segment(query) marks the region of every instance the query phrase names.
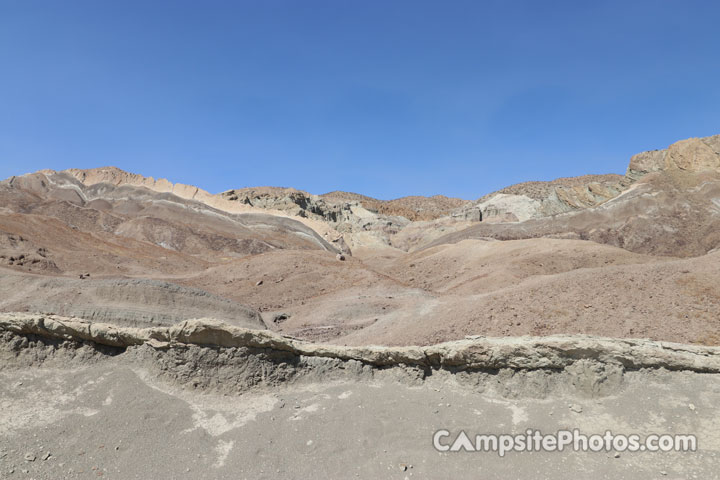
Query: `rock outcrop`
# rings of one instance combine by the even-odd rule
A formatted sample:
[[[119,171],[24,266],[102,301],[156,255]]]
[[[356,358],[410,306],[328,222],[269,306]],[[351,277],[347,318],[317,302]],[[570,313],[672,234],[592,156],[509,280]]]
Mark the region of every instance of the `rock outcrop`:
[[[419,196],[408,196],[390,200],[379,200],[363,195],[347,192],[335,191],[319,196],[324,199],[336,202],[356,202],[369,210],[383,215],[404,217],[411,221],[430,221],[450,215],[461,208],[472,204],[471,201],[439,195],[429,197]]]
[[[56,273],[60,271],[46,248],[37,246],[30,241],[26,239],[21,235],[14,235],[6,232],[0,231],[0,265],[9,267],[20,268],[29,272],[33,272]]]
[[[391,236],[397,233],[411,222],[403,216],[382,214],[368,209],[359,201],[345,201],[329,199],[292,189],[265,187],[263,188],[230,190],[219,194],[223,199],[258,208],[283,212],[289,215],[327,223],[335,231],[344,236],[344,244],[350,245],[343,250],[348,254],[354,247],[365,246],[389,245]]]
[[[145,344],[157,349],[164,349],[192,345],[209,347],[258,349],[289,353],[298,357],[315,357],[357,362],[378,367],[403,366],[460,370],[493,370],[509,368],[518,370],[563,369],[579,362],[590,361],[616,365],[627,370],[654,368],[710,373],[720,373],[720,347],[695,346],[635,339],[615,339],[589,336],[507,337],[498,338],[476,337],[424,347],[347,347],[309,343],[267,331],[234,327],[209,319],[190,320],[173,326],[138,329],[49,315],[9,313],[0,315],[0,329],[20,335],[35,335],[62,340],[91,342],[101,345],[121,348]]]
[[[517,192],[513,197],[503,193],[494,194],[479,203],[485,208],[483,223],[434,239],[424,247],[447,243],[454,243],[465,238],[493,238],[503,240],[543,237],[571,238],[594,241],[624,248],[633,252],[682,257],[702,255],[720,246],[720,134],[712,137],[683,140],[673,144],[668,149],[641,153],[632,157],[626,176],[588,184],[561,187],[544,184],[531,197],[521,185],[508,188]],[[580,183],[582,176],[572,180]]]
[[[555,215],[592,207],[602,203],[622,193],[633,181],[620,175],[609,175],[588,175],[580,177],[562,178],[548,182],[528,182],[514,185],[484,196],[472,205],[464,207],[460,212],[475,209],[480,210],[482,222],[501,223],[521,222],[531,219]]]
[[[677,142],[664,150],[647,151],[634,155],[631,159],[625,176],[617,175],[589,175],[578,177],[558,179],[550,182],[528,182],[514,185],[484,196],[468,208],[479,208],[482,212],[482,221],[496,223],[522,222],[530,219],[546,217],[594,207],[616,197],[645,175],[656,172],[676,170],[688,172],[716,171],[720,169],[720,135],[703,138],[694,138]]]
[[[220,194],[223,199],[252,207],[283,212],[290,215],[325,223],[342,236],[345,243],[343,253],[349,253],[353,247],[383,247],[390,246],[402,249],[410,248],[404,238],[395,238],[408,227],[419,222],[432,228],[436,220],[443,224],[452,224],[460,222],[479,222],[482,218],[482,212],[468,201],[439,195],[428,197],[413,196],[384,201],[362,195],[338,191],[320,195],[316,195],[290,188],[261,187],[229,190]]]
[[[635,193],[626,195],[633,186],[653,173],[675,178],[671,202],[680,197],[683,189],[701,188],[702,182],[678,180],[677,176],[720,173],[720,134],[712,137],[687,139],[673,144],[668,149],[644,152],[632,157],[626,175],[589,175],[546,182],[527,182],[511,186],[484,196],[475,202],[441,196],[425,197],[407,197],[384,201],[361,195],[339,191],[316,195],[290,188],[262,187],[231,190],[215,195],[196,187],[130,173],[111,167],[83,170],[72,169],[62,172],[45,171],[10,179],[2,183],[14,188],[21,188],[55,201],[94,209],[97,222],[121,235],[177,251],[182,250],[196,254],[204,250],[220,248],[232,255],[255,254],[308,240],[318,247],[348,255],[357,247],[390,247],[407,251],[418,249],[468,228],[486,229],[478,223],[510,225],[540,220],[543,226],[508,227],[514,234],[501,236],[491,232],[487,236],[495,238],[525,238],[539,236],[569,234],[576,238],[590,239],[609,238],[605,243],[632,248],[636,240],[616,232],[629,227],[626,221],[608,228],[601,223],[597,228],[559,232],[550,224],[563,223],[566,215],[608,206],[610,201],[621,198],[621,204],[647,190],[648,186],[640,186]],[[162,195],[161,201],[177,199],[193,203],[193,212],[205,210],[219,216],[268,214],[265,221],[244,222],[243,226],[253,229],[255,224],[262,224],[257,233],[270,224],[281,224],[280,231],[291,227],[290,218],[308,228],[291,228],[296,235],[292,242],[277,243],[265,236],[229,240],[225,234],[201,235],[188,226],[169,223],[152,215],[142,215],[123,222],[113,215],[118,209],[113,205],[128,188],[140,189]],[[28,251],[20,254],[31,255],[37,267],[52,268],[52,264]],[[684,247],[683,255],[696,254],[702,248]],[[78,222],[88,222],[87,216],[74,215]],[[704,214],[693,215],[694,208],[690,208],[691,216],[701,221]],[[677,228],[674,214],[671,228]],[[632,222],[643,220],[636,214]],[[648,252],[646,247],[632,251]],[[138,207],[126,205],[128,211]]]
[[[688,172],[715,171],[720,170],[720,135],[701,138],[693,138],[676,142],[667,149],[642,152],[632,157],[626,173],[627,177],[633,180],[637,180],[650,173],[668,170],[680,170]]]
[[[155,192],[171,194],[183,199],[196,201],[229,213],[264,213],[296,219],[314,230],[325,239],[338,245],[344,254],[350,254],[353,247],[393,246],[392,237],[414,221],[429,221],[446,216],[450,222],[480,221],[481,215],[478,209],[462,209],[469,201],[437,195],[432,197],[407,197],[386,201],[347,192],[332,192],[322,195],[315,195],[292,188],[264,187],[233,189],[216,195],[193,186],[126,172],[114,167],[103,167],[88,170],[70,169],[63,172],[70,175],[87,187],[105,184],[117,187],[129,186],[146,188]],[[47,170],[39,173],[54,175],[59,173]]]
[[[144,187],[159,193],[170,193],[184,199],[193,200],[206,201],[213,195],[195,186],[178,183],[173,183],[165,179],[158,179],[124,171],[115,167],[101,167],[92,169],[70,169],[64,170],[85,185],[90,186],[104,183],[116,186],[120,186],[127,185],[131,186]],[[55,173],[46,169],[45,173]]]

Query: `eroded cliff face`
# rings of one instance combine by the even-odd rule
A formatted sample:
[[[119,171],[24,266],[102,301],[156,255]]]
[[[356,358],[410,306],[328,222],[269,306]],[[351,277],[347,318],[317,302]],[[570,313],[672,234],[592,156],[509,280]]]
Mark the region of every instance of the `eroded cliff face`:
[[[312,343],[285,336],[266,330],[257,330],[234,326],[212,319],[196,319],[184,321],[171,326],[144,328],[121,327],[116,324],[91,322],[81,319],[48,315],[21,313],[0,313],[0,330],[18,336],[37,336],[49,339],[74,342],[86,342],[119,349],[145,345],[159,351],[183,349],[191,346],[228,349],[248,349],[248,354],[279,353],[298,359],[309,358],[338,362],[337,368],[344,368],[340,363],[355,362],[360,366],[379,369],[398,368],[438,369],[452,371],[491,371],[501,369],[526,370],[561,370],[592,362],[613,368],[633,370],[651,368],[710,373],[720,373],[720,347],[697,346],[637,339],[617,339],[579,335],[558,335],[543,337],[492,337],[470,336],[462,340],[427,346],[390,347],[376,346],[364,346],[352,347]]]
[[[513,185],[487,195],[478,200],[471,208],[479,208],[484,222],[497,223],[520,222],[530,219],[554,215],[596,206],[616,196],[631,184],[631,180],[619,175],[609,175],[588,175],[580,177],[563,178],[547,182],[529,182]]]
[[[667,149],[642,152],[632,156],[625,176],[617,175],[589,175],[578,177],[558,179],[550,182],[530,182],[514,185],[482,197],[475,205],[481,209],[483,221],[494,223],[522,222],[530,219],[550,216],[595,207],[615,198],[631,186],[634,182],[651,173],[677,170],[690,173],[719,171],[720,167],[720,135],[703,138],[694,138],[676,142]]]
[[[165,179],[158,179],[124,171],[114,167],[102,167],[91,169],[69,169],[65,171],[74,177],[82,183],[89,186],[104,183],[117,186],[126,185],[144,187],[159,193],[171,193],[183,199],[196,199],[202,201],[209,199],[213,194],[194,186],[178,183],[173,183]]]
[[[667,149],[642,152],[632,157],[626,173],[627,177],[633,180],[637,180],[650,173],[668,170],[679,170],[690,172],[717,171],[720,167],[720,135],[701,138],[693,138],[676,142]]]
[[[589,472],[601,472],[616,478],[652,478],[688,472],[699,478],[711,478],[716,470],[718,444],[716,407],[720,390],[716,350],[673,344],[580,337],[472,339],[424,348],[328,348],[260,332],[232,329],[207,321],[195,321],[169,328],[131,331],[65,318],[0,317],[0,397],[4,399],[0,423],[4,443],[0,454],[4,475],[16,476],[16,468],[40,478],[72,477],[107,472],[134,478],[236,478],[239,474],[254,478],[311,478],[319,465],[333,478],[446,477],[460,478],[479,471],[491,478],[506,478],[509,460],[523,478],[548,477],[571,480]],[[697,439],[697,451],[623,453],[533,450],[532,454],[458,453],[439,454],[433,447],[434,432],[449,431],[442,444],[451,444],[461,429],[473,438],[475,434],[531,431],[550,433],[576,428],[582,435],[625,434],[692,433]]]
[[[284,212],[289,215],[325,223],[338,234],[336,238],[342,237],[344,243],[350,247],[342,249],[346,253],[351,253],[351,248],[369,246],[389,246],[391,236],[397,233],[411,222],[403,216],[382,214],[367,208],[360,201],[326,198],[293,189],[266,188],[230,190],[219,195],[227,201],[264,209]]]
[[[531,184],[508,187],[513,193],[495,193],[480,203],[496,220],[486,214],[481,224],[437,238],[426,246],[455,242],[466,238],[493,238],[504,240],[542,237],[575,238],[617,246],[634,252],[681,257],[702,255],[720,247],[718,228],[720,217],[720,136],[678,141],[665,150],[645,152],[632,157],[626,176],[618,180],[606,179],[606,183],[598,186],[596,182],[568,187],[548,184]],[[548,209],[554,209],[563,211],[548,215]],[[570,180],[578,182],[582,177]]]

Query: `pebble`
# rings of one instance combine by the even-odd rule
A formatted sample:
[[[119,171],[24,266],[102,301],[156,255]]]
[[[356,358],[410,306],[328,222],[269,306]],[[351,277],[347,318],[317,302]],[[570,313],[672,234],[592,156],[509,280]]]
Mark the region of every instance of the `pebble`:
[[[569,407],[570,410],[576,413],[582,413],[583,410],[581,405],[575,404],[570,404]]]
[[[43,462],[44,461],[48,460],[51,456],[51,454],[50,452],[46,452],[42,457]]]
[[[32,462],[36,460],[36,456],[33,453],[29,452],[24,455],[24,459],[29,462]]]

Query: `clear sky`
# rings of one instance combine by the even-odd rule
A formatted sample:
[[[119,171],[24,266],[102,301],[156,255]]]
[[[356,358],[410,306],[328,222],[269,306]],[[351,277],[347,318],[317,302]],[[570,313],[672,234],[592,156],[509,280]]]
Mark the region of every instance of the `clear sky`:
[[[0,178],[42,169],[86,168],[113,165],[134,172],[196,185],[213,192],[244,186],[291,186],[317,193],[341,189],[386,199],[412,194],[457,196],[470,199],[517,182],[593,173],[624,172],[631,154],[665,146],[679,139],[720,133],[720,1],[531,1],[259,0],[255,1],[107,0],[0,0]]]

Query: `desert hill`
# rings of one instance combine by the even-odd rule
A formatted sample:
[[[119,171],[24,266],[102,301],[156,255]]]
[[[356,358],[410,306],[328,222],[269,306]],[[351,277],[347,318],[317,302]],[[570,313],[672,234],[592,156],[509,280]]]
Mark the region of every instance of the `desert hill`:
[[[634,155],[626,175],[588,176],[514,185],[471,202],[443,197],[407,197],[386,202],[342,191],[319,195],[288,188],[263,187],[232,190],[216,194],[107,167],[89,170],[43,171],[0,181],[0,283],[13,293],[0,302],[0,310],[53,313],[139,326],[147,324],[165,325],[201,315],[318,341],[346,344],[430,344],[471,335],[538,335],[578,333],[717,344],[720,309],[717,291],[720,236],[720,136],[680,141],[666,149]]]
[[[626,175],[589,176],[513,185],[472,202],[444,197],[407,197],[387,202],[343,191],[317,195],[290,188],[262,187],[237,189],[216,194],[111,168],[36,172],[0,181],[0,439],[0,477],[29,474],[36,478],[136,477],[177,478],[296,478],[317,475],[317,465],[334,478],[442,478],[480,471],[507,478],[507,456],[458,454],[454,463],[430,448],[430,433],[442,428],[466,428],[470,420],[490,432],[523,431],[532,426],[552,432],[574,425],[586,432],[694,432],[702,442],[689,463],[687,452],[602,454],[534,452],[512,466],[521,478],[536,478],[542,469],[557,478],[579,478],[591,469],[612,478],[663,478],[672,470],[703,478],[716,471],[717,407],[720,396],[720,137],[682,141],[632,158]]]
[[[648,152],[634,156],[631,160],[626,178],[634,182],[619,194],[596,206],[547,217],[531,218],[524,222],[508,222],[497,224],[482,223],[461,231],[448,234],[433,241],[429,246],[455,242],[470,238],[493,238],[504,240],[543,237],[554,237],[583,239],[617,246],[634,252],[686,257],[702,255],[720,246],[720,153],[720,135],[706,138],[684,140],[671,145],[667,150]]]

